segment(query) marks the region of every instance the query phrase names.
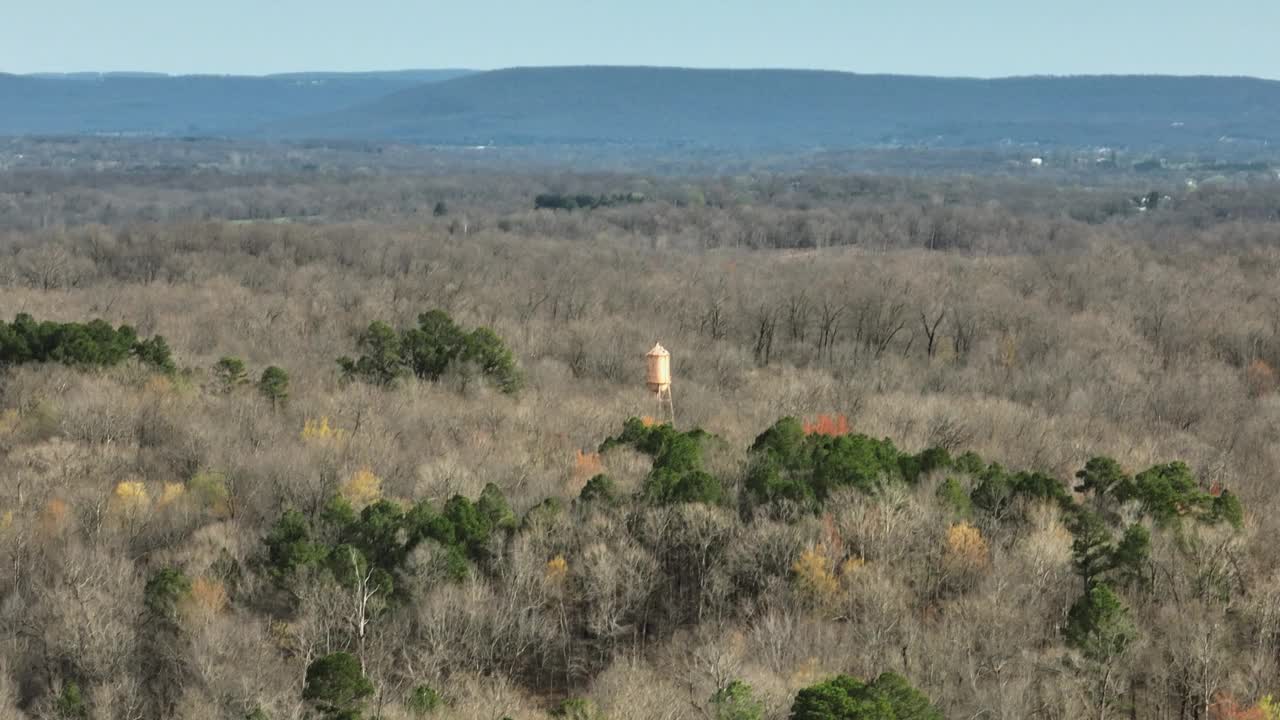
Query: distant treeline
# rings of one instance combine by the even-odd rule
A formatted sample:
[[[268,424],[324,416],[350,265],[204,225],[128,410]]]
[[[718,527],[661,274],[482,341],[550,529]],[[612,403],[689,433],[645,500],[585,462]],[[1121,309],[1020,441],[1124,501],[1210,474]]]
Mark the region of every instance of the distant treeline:
[[[535,199],[535,209],[561,209],[565,210],[584,209],[591,209],[641,203],[647,199],[643,193],[633,193],[623,194],[577,194],[547,193],[537,195]]]

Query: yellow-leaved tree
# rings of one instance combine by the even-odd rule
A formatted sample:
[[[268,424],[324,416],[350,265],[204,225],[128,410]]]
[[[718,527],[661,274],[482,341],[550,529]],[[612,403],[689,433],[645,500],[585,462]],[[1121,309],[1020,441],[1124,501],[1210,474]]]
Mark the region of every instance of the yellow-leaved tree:
[[[568,564],[566,558],[562,555],[557,555],[546,563],[546,570],[545,574],[547,579],[555,581],[563,580],[568,571]]]
[[[962,569],[975,570],[985,569],[989,562],[989,548],[979,529],[966,522],[961,522],[951,526],[948,530],[946,554],[948,562],[957,565]]]
[[[192,581],[190,592],[185,595],[181,602],[182,613],[190,620],[197,622],[206,622],[221,613],[228,606],[229,600],[225,587],[221,581],[203,576],[199,576]]]
[[[1258,707],[1263,713],[1266,720],[1280,720],[1280,702],[1276,701],[1271,694],[1267,694],[1260,699],[1258,703]]]
[[[341,443],[346,437],[346,432],[335,424],[331,424],[329,416],[323,416],[317,419],[309,418],[305,421],[301,436],[303,440],[316,445],[333,445]]]
[[[148,510],[151,504],[150,497],[143,482],[139,481],[121,481],[115,487],[109,502],[109,508],[112,513],[123,516],[140,514]]]
[[[824,545],[817,544],[805,549],[792,567],[798,589],[811,600],[819,604],[825,604],[833,598],[840,586],[833,570],[832,565]]]
[[[186,489],[182,483],[172,482],[164,482],[162,488],[161,495],[157,502],[158,506],[164,508],[175,504],[185,495]]]
[[[382,480],[369,469],[363,468],[354,473],[340,488],[340,494],[354,509],[358,511],[382,498]]]

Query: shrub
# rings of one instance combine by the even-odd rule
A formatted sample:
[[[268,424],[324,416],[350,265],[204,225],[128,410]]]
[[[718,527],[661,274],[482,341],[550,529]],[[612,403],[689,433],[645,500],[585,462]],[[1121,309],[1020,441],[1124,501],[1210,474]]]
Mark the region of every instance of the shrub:
[[[179,602],[192,591],[192,581],[178,568],[163,568],[155,573],[148,579],[144,589],[144,606],[154,617],[172,619],[176,617]]]
[[[290,509],[282,514],[264,540],[265,548],[265,561],[271,575],[278,580],[288,579],[301,568],[318,564],[327,554],[326,547],[313,541],[310,524],[300,512]]]
[[[898,674],[886,672],[868,684],[851,677],[843,675],[801,690],[792,706],[791,720],[943,720],[943,715],[928,699]]]
[[[806,435],[805,429],[801,422],[792,417],[784,417],[758,436],[751,447],[752,452],[767,452],[774,456],[782,464],[788,466],[798,460],[803,449]]]
[[[617,446],[628,445],[654,458],[652,468],[641,489],[641,497],[656,504],[699,503],[718,504],[726,500],[726,493],[719,480],[705,471],[702,466],[704,445],[714,440],[713,436],[698,428],[683,433],[668,425],[647,425],[642,419],[632,417],[624,425],[623,431],[619,436],[607,438],[601,445],[599,451],[603,453]]]
[[[972,500],[959,481],[953,478],[948,478],[938,485],[936,495],[941,504],[950,510],[958,517],[967,519],[972,516],[973,508]]]
[[[99,318],[86,323],[36,322],[32,316],[24,313],[17,315],[12,323],[0,323],[0,367],[30,363],[56,362],[78,367],[109,367],[119,364],[131,356],[166,373],[171,373],[176,369],[166,342],[162,335],[140,340],[131,326],[123,325],[115,329]]]
[[[738,680],[734,680],[725,687],[717,691],[711,698],[714,720],[762,720],[764,709],[763,704],[754,698],[752,688],[747,684]]]
[[[1095,457],[1086,462],[1085,467],[1076,473],[1076,478],[1081,482],[1073,488],[1078,492],[1096,495],[1120,494],[1122,497],[1132,494],[1133,490],[1132,480],[1114,459],[1107,457]]]
[[[402,342],[395,330],[385,323],[375,321],[358,337],[357,346],[364,354],[354,361],[344,357],[338,361],[345,377],[356,378],[368,383],[384,387],[390,386],[395,380],[406,373],[403,358]]]
[[[419,315],[417,327],[398,332],[383,322],[374,322],[359,336],[357,345],[362,354],[356,359],[344,356],[337,361],[346,380],[356,380],[388,388],[399,378],[411,375],[423,380],[437,381],[450,369],[459,365],[473,366],[504,393],[513,394],[523,386],[523,377],[510,350],[492,330],[481,327],[468,332],[457,326],[448,314],[438,309]]]
[[[885,484],[909,479],[913,482],[926,467],[930,470],[942,465],[942,457],[935,451],[927,451],[919,457],[900,453],[889,439],[879,440],[860,434],[829,434],[821,432],[806,433],[805,427],[794,418],[786,417],[757,437],[752,446],[752,458],[745,485],[753,501],[763,504],[783,500],[796,502],[815,510],[839,487],[853,487],[865,492],[874,492]]]
[[[1238,497],[1225,490],[1212,501],[1211,518],[1212,522],[1224,521],[1237,529],[1243,529],[1243,510]]]
[[[492,380],[503,393],[513,394],[519,391],[523,385],[523,376],[517,367],[512,353],[492,330],[483,327],[475,329],[466,338],[462,360],[478,367],[482,375]]]
[[[585,698],[569,698],[560,702],[550,713],[552,717],[568,720],[600,720],[601,716],[594,703]]]
[[[73,682],[67,682],[54,702],[54,710],[57,720],[82,720],[89,718],[89,709],[84,700],[79,686]]]
[[[216,517],[227,517],[231,511],[231,498],[224,474],[216,471],[202,471],[193,476],[187,483],[187,489],[190,496],[197,502],[199,507]]]
[[[1166,525],[1177,522],[1183,515],[1190,515],[1211,522],[1216,518],[1212,511],[1214,498],[1208,493],[1201,490],[1195,478],[1186,464],[1181,461],[1155,466],[1135,476],[1132,491],[1127,488],[1119,498],[1122,502],[1131,499],[1137,499],[1142,505],[1143,511],[1158,523]]]
[[[260,394],[271,401],[273,409],[284,403],[288,397],[289,376],[285,370],[276,366],[268,366],[261,374],[257,387]]]
[[[524,530],[534,526],[553,523],[564,510],[563,502],[556,498],[549,497],[529,509],[520,523],[520,528]]]
[[[583,503],[590,503],[597,502],[611,505],[616,499],[616,488],[611,478],[604,474],[597,474],[588,480],[579,493],[579,501]]]
[[[1080,650],[1085,657],[1096,662],[1106,662],[1125,651],[1136,637],[1136,630],[1127,609],[1107,584],[1095,583],[1070,608],[1063,632],[1069,644]]]
[[[317,658],[306,669],[303,693],[303,699],[312,703],[321,713],[334,718],[358,718],[360,702],[373,693],[374,687],[364,675],[359,661],[349,653],[339,652]]]
[[[476,503],[476,508],[484,517],[490,529],[514,530],[518,524],[515,515],[500,488],[495,483],[487,483],[483,489]]]
[[[433,712],[443,705],[443,700],[439,693],[429,686],[421,685],[414,688],[406,704],[409,710],[417,716],[424,716]]]
[[[174,373],[176,367],[171,357],[171,352],[165,340],[162,336],[157,335],[149,339],[137,342],[133,348],[133,354],[140,360],[166,373]]]
[[[336,494],[320,513],[314,526],[301,512],[291,509],[284,512],[264,539],[264,552],[260,560],[270,576],[285,587],[300,570],[310,568],[329,572],[339,583],[350,584],[358,573],[362,575],[372,569],[372,580],[388,599],[397,589],[394,580],[411,552],[424,542],[438,543],[444,550],[436,559],[444,564],[447,577],[460,580],[468,576],[467,559],[484,564],[490,561],[489,540],[497,532],[513,532],[518,524],[501,490],[491,483],[474,503],[462,496],[452,496],[438,513],[428,500],[420,502],[405,511],[399,504],[385,499],[372,502],[357,513],[347,500]]]
[[[978,482],[970,496],[974,505],[998,516],[1005,515],[1017,500],[1027,500],[1035,502],[1047,502],[1068,509],[1073,507],[1073,502],[1064,485],[1056,479],[1040,473],[1030,472],[1009,473],[997,463],[992,463],[978,474]]]

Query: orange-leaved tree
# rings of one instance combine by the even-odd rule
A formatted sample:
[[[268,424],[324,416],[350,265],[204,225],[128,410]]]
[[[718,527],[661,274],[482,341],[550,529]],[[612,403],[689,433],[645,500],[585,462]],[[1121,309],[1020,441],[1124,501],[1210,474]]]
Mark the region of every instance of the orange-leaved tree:
[[[804,435],[823,435],[833,437],[843,436],[849,434],[850,428],[847,416],[843,414],[819,414],[814,421],[804,421],[803,426]]]

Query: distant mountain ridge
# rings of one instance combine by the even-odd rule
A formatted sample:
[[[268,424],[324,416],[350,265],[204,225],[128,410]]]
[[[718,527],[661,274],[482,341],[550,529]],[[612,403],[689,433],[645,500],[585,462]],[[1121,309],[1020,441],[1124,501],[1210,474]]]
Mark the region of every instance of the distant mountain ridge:
[[[653,67],[538,67],[476,72],[440,70],[381,73],[297,73],[264,77],[198,76],[75,75],[63,77],[0,76],[0,134],[112,133],[229,135],[281,139],[351,139],[461,146],[595,145],[628,148],[685,148],[740,151],[832,150],[865,147],[1103,147],[1199,149],[1264,148],[1280,141],[1280,82],[1238,77],[1084,76],[983,79],[861,74],[800,70],[702,70]]]
[[[127,72],[20,75],[0,74],[0,135],[61,135],[98,134],[163,135],[244,135],[267,123],[319,113],[330,112],[375,99],[406,88],[456,78],[471,72],[464,70],[409,70],[405,71],[354,73],[322,72],[263,76],[179,75]]]
[[[520,68],[479,73],[428,86],[410,88],[345,111],[271,129],[276,133],[295,136],[391,139],[444,144],[565,144],[682,145],[746,149],[781,149],[911,145],[959,147],[1019,143],[1050,145],[1207,146],[1224,140],[1260,143],[1280,141],[1280,82],[1247,78],[1138,76],[1025,77],[988,80],[785,70],[698,70],[634,67],[570,67],[566,68]]]

